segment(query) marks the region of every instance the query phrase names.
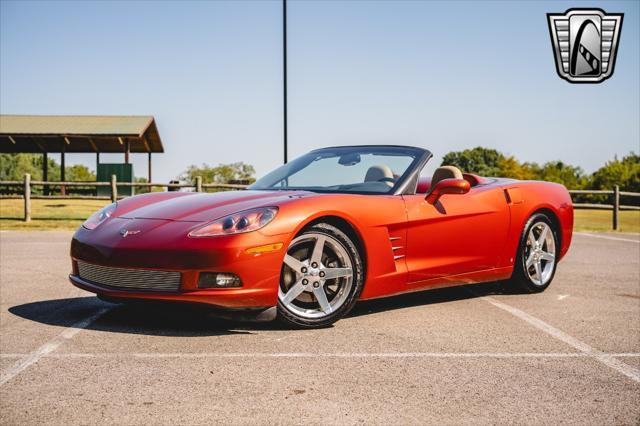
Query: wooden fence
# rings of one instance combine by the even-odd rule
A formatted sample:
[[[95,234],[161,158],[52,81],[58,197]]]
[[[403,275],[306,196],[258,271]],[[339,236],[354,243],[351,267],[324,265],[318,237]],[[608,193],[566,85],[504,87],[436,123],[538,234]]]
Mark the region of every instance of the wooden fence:
[[[618,185],[615,185],[613,190],[569,190],[569,192],[572,196],[579,195],[602,195],[611,196],[613,200],[612,204],[582,203],[574,203],[573,205],[575,209],[587,209],[608,210],[612,210],[612,226],[613,230],[617,230],[619,227],[619,211],[624,210],[640,210],[640,206],[624,205],[620,203],[620,196],[637,198],[640,197],[640,193],[632,192],[620,191]]]
[[[239,190],[245,189],[247,185],[229,184],[203,183],[200,176],[196,177],[196,182],[193,184],[169,183],[144,183],[118,182],[116,176],[112,175],[110,182],[62,182],[40,181],[32,181],[29,174],[25,174],[24,181],[0,181],[0,187],[21,187],[22,191],[22,195],[0,195],[0,199],[24,199],[24,221],[27,222],[31,221],[31,200],[36,199],[43,199],[50,200],[54,199],[75,200],[110,200],[113,202],[124,197],[118,195],[118,187],[143,187],[151,191],[152,188],[157,187],[165,188],[168,190],[177,190],[181,188],[192,188],[197,192],[202,192],[208,189]],[[88,188],[109,187],[110,196],[92,196],[82,195],[78,196],[70,195],[32,195],[32,188],[36,186],[48,187],[75,187]]]
[[[144,187],[150,191],[155,187],[165,188],[169,190],[177,190],[181,188],[192,188],[197,192],[202,192],[208,189],[238,190],[245,189],[247,185],[231,184],[202,183],[202,178],[198,175],[194,184],[166,183],[143,183],[117,182],[116,176],[112,175],[110,182],[62,182],[32,181],[29,174],[25,174],[24,181],[0,181],[0,187],[22,187],[22,195],[0,195],[0,199],[24,199],[24,221],[29,222],[31,218],[31,199],[67,199],[90,200],[110,200],[114,202],[120,198],[118,194],[118,187]],[[581,209],[612,210],[612,229],[617,230],[619,226],[619,210],[640,210],[640,206],[634,205],[621,205],[620,197],[627,197],[640,198],[640,193],[620,191],[617,184],[613,190],[568,190],[573,197],[583,195],[596,195],[612,197],[612,204],[598,203],[574,203],[574,208]],[[32,195],[33,186],[52,187],[81,187],[88,188],[109,187],[110,196],[89,196],[83,195],[79,196],[67,195]]]

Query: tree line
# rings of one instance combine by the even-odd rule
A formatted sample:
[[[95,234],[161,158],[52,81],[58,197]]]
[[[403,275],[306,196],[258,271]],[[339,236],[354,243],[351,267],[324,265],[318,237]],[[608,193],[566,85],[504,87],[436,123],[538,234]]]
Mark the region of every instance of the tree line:
[[[202,176],[203,182],[210,183],[227,183],[240,182],[251,183],[255,181],[255,167],[242,162],[227,164],[221,164],[215,167],[204,163],[202,166],[190,165],[177,179],[193,183],[196,176]],[[32,180],[43,180],[43,155],[37,154],[18,153],[20,154],[0,154],[0,181],[22,181],[25,173],[31,174]],[[67,181],[84,181],[88,182],[96,180],[96,173],[84,165],[65,166],[65,177]],[[61,172],[61,165],[52,158],[48,158],[48,181],[60,181]],[[138,177],[135,182],[147,183],[146,178]]]
[[[532,162],[520,162],[515,157],[506,155],[494,149],[477,147],[461,151],[451,152],[443,157],[442,164],[455,166],[466,172],[473,173],[483,176],[506,177],[524,180],[543,180],[561,183],[570,189],[612,189],[614,185],[619,185],[621,190],[626,191],[640,192],[640,156],[632,152],[623,157],[610,160],[593,173],[587,174],[580,168],[561,161],[553,161],[540,164]],[[255,181],[255,167],[242,162],[214,166],[207,164],[189,166],[178,178],[193,184],[196,176],[202,176],[205,183],[251,183]],[[30,173],[33,180],[42,180],[42,166],[43,156],[38,154],[0,154],[0,180],[21,181],[26,173]],[[74,165],[65,167],[67,181],[96,181],[96,174],[84,165]],[[60,166],[54,159],[48,158],[48,181],[57,181],[60,177]],[[136,178],[136,182],[146,182],[146,178]]]
[[[25,173],[31,174],[32,180],[43,180],[42,170],[43,168],[43,156],[39,154],[0,154],[0,180],[5,181],[22,181]],[[68,181],[95,181],[96,177],[95,173],[83,165],[65,166],[65,179]],[[48,157],[48,181],[60,181],[61,172],[61,168],[57,161]]]
[[[569,189],[578,189],[609,190],[618,184],[621,190],[625,191],[640,192],[640,156],[632,152],[620,159],[615,157],[591,174],[586,173],[580,168],[561,161],[553,161],[540,164],[533,162],[520,162],[512,156],[508,156],[496,150],[482,147],[478,147],[471,149],[448,153],[443,158],[442,164],[456,166],[465,172],[477,174],[482,176],[505,177],[523,180],[541,180],[561,183]]]

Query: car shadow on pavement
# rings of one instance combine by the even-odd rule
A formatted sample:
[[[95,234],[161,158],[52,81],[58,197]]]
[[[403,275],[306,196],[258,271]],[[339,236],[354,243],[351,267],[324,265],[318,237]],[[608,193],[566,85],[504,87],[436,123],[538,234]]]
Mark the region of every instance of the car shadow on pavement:
[[[419,306],[424,306],[432,304],[438,304],[469,299],[496,294],[519,294],[514,291],[506,292],[498,281],[487,283],[475,284],[428,290],[423,290],[379,299],[360,301],[354,308],[349,315],[349,317],[354,317],[373,314],[390,310]]]
[[[10,307],[9,312],[19,317],[44,324],[63,327],[73,327],[79,322],[93,315],[101,309],[110,308],[107,312],[88,325],[83,324],[83,328],[107,332],[179,337],[196,337],[241,334],[253,334],[252,331],[286,329],[283,325],[276,321],[261,323],[242,322],[220,318],[216,312],[206,305],[153,302],[146,302],[118,305],[105,302],[95,297],[78,297],[34,302]],[[498,283],[479,284],[423,291],[380,299],[359,302],[347,317],[355,317],[380,313],[391,310],[457,301],[494,294],[503,293]]]
[[[79,297],[35,302],[9,307],[9,312],[22,318],[49,325],[64,327],[73,327],[77,323],[93,315],[101,309],[110,308],[100,317],[88,325],[83,324],[83,328],[107,332],[179,337],[191,337],[214,336],[237,334],[251,334],[250,331],[237,329],[232,322],[212,316],[209,309],[195,305],[160,303],[147,303],[118,305],[104,302],[96,297]]]

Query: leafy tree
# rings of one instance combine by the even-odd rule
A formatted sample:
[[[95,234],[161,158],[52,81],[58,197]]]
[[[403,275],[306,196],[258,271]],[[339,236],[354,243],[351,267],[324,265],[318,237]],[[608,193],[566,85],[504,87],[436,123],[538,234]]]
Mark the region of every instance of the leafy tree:
[[[42,166],[43,158],[42,154],[34,154],[21,153],[17,154],[0,154],[0,180],[4,180],[23,181],[25,172],[31,175],[32,180],[43,180]],[[74,165],[65,167],[65,180],[70,181],[87,181],[91,182],[96,180],[95,174],[84,165]],[[53,158],[48,158],[48,181],[60,181],[60,166]],[[68,193],[92,193],[96,191],[91,188],[67,188]],[[42,187],[33,187],[32,191],[36,194],[40,194],[44,191]],[[6,192],[16,192],[14,188]],[[52,190],[56,190],[60,187],[51,187]]]
[[[494,149],[479,147],[456,152],[451,152],[443,157],[442,165],[453,165],[465,172],[477,174],[482,176],[501,177],[507,177],[517,179],[528,180],[537,178],[537,165],[530,163],[521,164],[513,156],[506,156],[502,153]]]
[[[0,180],[23,180],[25,172],[31,174],[32,178],[40,180],[42,177],[42,155],[20,153],[22,154],[0,154]],[[55,163],[52,159],[49,159],[49,164],[51,170]]]
[[[613,161],[608,161],[605,165],[592,174],[589,180],[589,187],[593,189],[612,189],[615,185],[619,185],[621,190],[625,191],[640,192],[640,156],[633,152],[619,160],[615,157]]]
[[[586,183],[586,177],[583,171],[580,167],[576,167],[566,164],[561,161],[554,161],[546,163],[540,167],[538,167],[536,179],[560,183],[571,189],[580,189],[584,187]]]
[[[539,172],[538,174],[539,166],[534,163],[519,163],[514,157],[510,156],[511,157],[505,157],[498,162],[498,170],[494,176],[499,177],[505,177],[522,180],[533,180],[538,178]]]
[[[465,172],[474,173],[484,176],[505,177],[523,180],[542,180],[560,183],[564,184],[567,188],[576,189],[584,188],[587,183],[587,178],[581,168],[572,166],[560,161],[548,162],[542,165],[532,162],[521,163],[512,156],[506,156],[497,150],[480,147],[457,152],[452,152],[444,156],[442,164],[456,166]]]
[[[65,168],[66,174],[65,179],[69,181],[78,181],[85,182],[96,181],[96,174],[83,165],[74,165]]]
[[[217,166],[211,166],[207,164],[203,164],[199,167],[195,165],[191,165],[180,177],[190,183],[195,183],[196,177],[201,176],[204,183],[219,183],[223,184],[235,181],[244,181],[250,183],[255,182],[255,170],[253,166],[240,162],[228,164],[221,164]]]
[[[465,172],[477,174],[483,176],[501,176],[501,168],[500,164],[505,162],[506,158],[503,154],[496,150],[482,147],[474,148],[456,152],[451,152],[443,156],[442,165],[451,165],[457,167]]]
[[[31,174],[32,180],[43,180],[42,168],[43,156],[39,154],[31,154],[21,153],[19,154],[0,154],[0,180],[23,180],[25,172]],[[65,167],[65,179],[69,181],[96,181],[96,175],[84,165],[73,165]],[[60,180],[60,166],[53,158],[48,158],[48,181],[56,181]]]

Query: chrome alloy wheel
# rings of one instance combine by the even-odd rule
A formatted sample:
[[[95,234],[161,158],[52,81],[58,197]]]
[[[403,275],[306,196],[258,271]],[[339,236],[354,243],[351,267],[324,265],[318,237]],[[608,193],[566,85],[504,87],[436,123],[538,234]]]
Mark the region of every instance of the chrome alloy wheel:
[[[533,283],[538,286],[544,285],[552,278],[555,266],[556,248],[555,240],[553,232],[548,224],[544,222],[537,222],[530,228],[527,239],[524,256],[525,260],[525,269],[528,276]]]
[[[329,235],[321,233],[306,233],[295,238],[291,243],[285,256],[278,296],[282,305],[292,313],[302,318],[315,319],[326,317],[340,308],[348,298],[352,287],[354,274],[352,260],[344,246],[336,239]]]

